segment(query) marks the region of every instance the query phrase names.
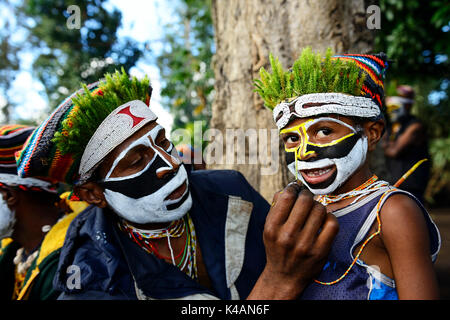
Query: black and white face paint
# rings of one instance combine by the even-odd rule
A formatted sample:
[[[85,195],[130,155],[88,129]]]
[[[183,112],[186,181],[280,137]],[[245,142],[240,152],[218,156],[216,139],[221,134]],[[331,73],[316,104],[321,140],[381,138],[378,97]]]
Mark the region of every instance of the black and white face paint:
[[[0,239],[11,237],[13,233],[16,220],[14,211],[12,211],[4,200],[2,196],[0,196]]]
[[[368,147],[367,137],[363,136],[361,132],[356,131],[353,127],[337,119],[328,117],[322,117],[307,121],[299,125],[281,130],[279,134],[294,133],[298,134],[300,143],[294,148],[286,148],[286,158],[290,172],[296,176],[313,194],[320,195],[333,193],[339,187],[345,183],[348,179],[364,162],[366,158]],[[318,144],[310,142],[308,131],[309,127],[321,121],[330,121],[335,122],[350,129],[351,133],[325,144]],[[336,169],[332,175],[324,181],[314,184],[308,183],[300,172],[303,170],[313,170],[325,175],[334,165]],[[310,153],[315,156],[307,160],[300,160]]]
[[[105,187],[104,194],[109,206],[121,217],[128,221],[141,224],[167,222],[179,219],[185,215],[192,206],[192,201],[189,189],[187,173],[178,156],[172,143],[167,150],[155,144],[159,132],[164,129],[159,125],[157,125],[145,135],[132,143],[116,158],[105,178],[101,184]],[[111,177],[112,173],[118,164],[130,150],[141,145],[150,148],[155,152],[153,156],[143,170],[124,177]],[[162,177],[158,179],[157,174],[165,171],[174,171],[172,162],[167,159],[169,156],[173,162],[179,164],[178,170],[173,174],[166,174]],[[184,185],[186,185],[185,190],[182,195],[175,199],[168,198],[172,193]]]

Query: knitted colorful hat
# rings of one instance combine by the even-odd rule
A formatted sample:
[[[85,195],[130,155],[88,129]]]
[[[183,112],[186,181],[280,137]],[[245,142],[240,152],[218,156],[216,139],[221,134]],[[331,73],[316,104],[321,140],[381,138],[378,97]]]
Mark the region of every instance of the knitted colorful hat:
[[[12,124],[0,127],[0,173],[4,173],[17,174],[17,166],[15,160],[15,153],[21,150],[24,143],[35,128],[23,125],[18,125]]]
[[[131,80],[122,68],[123,71],[105,75],[105,80],[82,88],[67,99],[37,128],[17,157],[18,173],[20,177],[38,177],[72,184],[86,182],[104,158],[116,147],[147,123],[157,119],[156,115],[148,108],[152,89],[147,77],[139,81],[134,76]]]
[[[15,154],[21,150],[26,140],[35,129],[32,127],[21,125],[12,124],[8,125],[0,126],[0,185],[19,186],[21,189],[37,191],[43,190],[51,192],[56,192],[55,188],[50,183],[40,180],[32,178],[19,178],[17,174],[17,167],[15,159]]]
[[[279,129],[283,128],[290,120],[292,116],[301,118],[324,114],[338,114],[373,119],[381,117],[382,113],[384,94],[383,78],[388,65],[386,55],[382,53],[373,55],[347,54],[333,56],[331,49],[327,50],[325,57],[320,54],[314,54],[310,48],[305,48],[290,70],[284,70],[279,61],[270,54],[270,61],[272,69],[271,75],[262,67],[260,71],[260,79],[255,81],[255,91],[259,93],[267,107],[272,110],[274,119]]]

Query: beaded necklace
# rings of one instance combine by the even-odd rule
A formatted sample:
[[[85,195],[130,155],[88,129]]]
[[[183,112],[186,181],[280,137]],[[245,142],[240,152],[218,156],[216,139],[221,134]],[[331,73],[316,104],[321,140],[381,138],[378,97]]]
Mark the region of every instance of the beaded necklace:
[[[331,203],[335,203],[349,198],[356,197],[351,204],[355,203],[357,201],[362,197],[367,195],[381,188],[389,186],[389,183],[385,181],[378,181],[378,176],[374,175],[361,185],[354,189],[348,192],[334,196],[332,195],[322,195],[318,196],[316,200],[325,206]]]
[[[17,250],[15,258],[14,257],[13,262],[16,266],[15,271],[15,279],[13,295],[13,300],[16,300],[20,293],[22,289],[27,272],[30,267],[36,258],[39,252],[36,248],[33,252],[28,255],[27,256],[23,247]]]
[[[177,267],[188,275],[193,279],[197,279],[196,250],[196,238],[194,225],[188,213],[184,218],[174,221],[166,228],[150,230],[143,230],[132,226],[124,220],[121,220],[118,227],[123,231],[136,243],[147,252],[156,256],[157,258],[165,260],[171,260],[173,265]],[[182,236],[186,230],[186,240],[184,248],[179,253],[175,255],[171,245],[170,238],[177,238]],[[159,253],[158,245],[153,240],[167,238],[168,247],[171,254],[169,258]],[[178,263],[175,261],[181,257]]]

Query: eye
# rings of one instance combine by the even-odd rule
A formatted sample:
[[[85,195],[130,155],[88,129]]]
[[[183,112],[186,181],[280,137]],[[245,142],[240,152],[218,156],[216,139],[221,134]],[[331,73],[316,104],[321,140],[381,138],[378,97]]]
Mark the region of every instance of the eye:
[[[283,138],[284,143],[289,144],[293,144],[298,142],[299,140],[299,136],[295,134],[291,134],[289,135],[285,135]]]
[[[167,151],[171,151],[168,149],[171,149],[172,145],[172,144],[168,139],[164,138],[157,144],[165,150]]]
[[[131,161],[129,165],[130,167],[134,167],[139,166],[143,159],[143,157],[142,156],[138,156],[136,157]]]
[[[317,138],[323,138],[330,135],[333,131],[332,129],[325,127],[321,127],[323,128],[319,128],[316,133]]]

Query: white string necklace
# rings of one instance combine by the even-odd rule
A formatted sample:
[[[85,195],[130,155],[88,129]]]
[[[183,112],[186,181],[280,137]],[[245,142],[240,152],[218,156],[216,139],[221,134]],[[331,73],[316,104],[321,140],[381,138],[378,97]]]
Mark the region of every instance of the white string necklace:
[[[374,174],[370,179],[358,187],[348,192],[340,194],[335,196],[331,195],[321,195],[317,197],[317,201],[321,203],[322,205],[326,206],[332,203],[336,203],[345,199],[356,197],[351,203],[352,204],[356,203],[359,199],[375,191],[389,186],[388,182],[382,180],[378,180],[378,177]]]

